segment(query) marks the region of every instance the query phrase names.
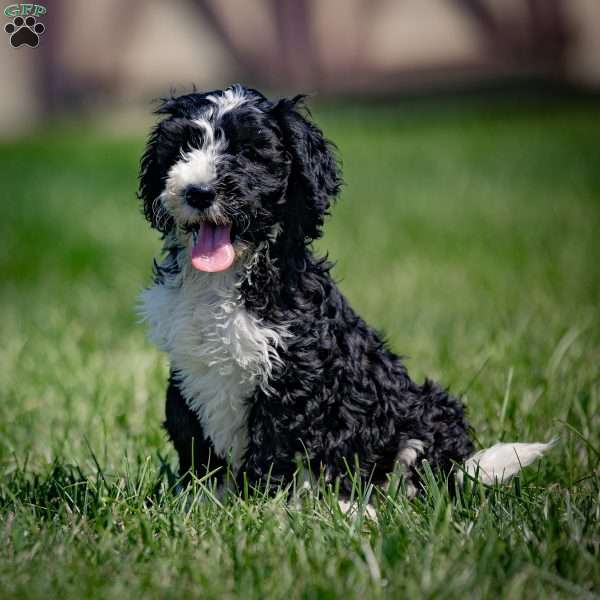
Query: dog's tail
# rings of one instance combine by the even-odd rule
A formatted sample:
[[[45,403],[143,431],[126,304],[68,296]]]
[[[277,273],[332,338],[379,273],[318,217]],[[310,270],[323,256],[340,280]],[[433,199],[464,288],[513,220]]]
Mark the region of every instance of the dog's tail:
[[[462,471],[458,473],[458,480],[462,484],[463,472],[487,485],[491,485],[497,482],[504,483],[508,481],[522,469],[540,458],[558,442],[558,438],[555,438],[546,443],[522,443],[518,442],[498,443],[488,448],[479,451],[465,461]]]

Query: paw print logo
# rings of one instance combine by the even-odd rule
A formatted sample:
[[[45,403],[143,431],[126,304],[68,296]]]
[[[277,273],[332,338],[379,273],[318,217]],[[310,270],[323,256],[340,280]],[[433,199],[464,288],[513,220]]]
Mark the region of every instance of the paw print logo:
[[[10,42],[12,46],[16,48],[23,45],[26,45],[33,48],[37,47],[39,43],[39,36],[44,33],[45,29],[44,25],[36,20],[33,16],[29,16],[24,20],[20,15],[14,18],[12,23],[6,24],[4,29],[10,36]]]

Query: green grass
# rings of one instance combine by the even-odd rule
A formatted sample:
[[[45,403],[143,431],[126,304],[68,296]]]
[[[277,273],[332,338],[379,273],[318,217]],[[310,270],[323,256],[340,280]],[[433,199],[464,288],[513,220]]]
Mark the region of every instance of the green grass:
[[[413,377],[433,376],[464,397],[481,446],[501,440],[544,440],[559,434],[561,444],[542,462],[528,470],[510,487],[488,491],[477,488],[451,502],[442,482],[429,482],[429,494],[419,502],[387,497],[380,502],[379,523],[341,516],[331,495],[306,500],[301,511],[287,505],[283,498],[232,498],[219,505],[201,483],[181,496],[170,491],[167,465],[176,461],[161,429],[167,361],[147,341],[134,313],[136,294],[149,279],[150,262],[160,243],[140,217],[134,194],[144,131],[134,139],[113,138],[89,127],[51,130],[27,139],[0,144],[0,171],[3,197],[0,230],[0,591],[2,598],[242,597],[247,598],[471,598],[592,597],[600,592],[600,148],[598,108],[570,102],[546,107],[482,104],[453,109],[345,108],[316,111],[320,122],[340,147],[347,185],[318,246],[338,262],[335,273],[353,304],[372,324],[385,330],[394,349],[405,355]]]

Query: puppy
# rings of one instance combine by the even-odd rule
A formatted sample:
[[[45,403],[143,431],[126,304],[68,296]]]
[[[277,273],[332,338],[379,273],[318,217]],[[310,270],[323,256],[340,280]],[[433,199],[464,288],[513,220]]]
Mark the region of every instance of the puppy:
[[[163,260],[154,263],[154,284],[142,293],[142,312],[154,343],[169,355],[171,372],[167,390],[165,427],[177,451],[181,474],[202,476],[214,469],[221,480],[227,470],[255,485],[290,483],[299,465],[327,481],[339,480],[342,497],[351,493],[354,468],[363,480],[384,486],[390,473],[401,468],[409,494],[419,490],[419,466],[425,459],[438,474],[453,477],[466,471],[488,482],[509,478],[544,452],[549,444],[500,444],[473,456],[474,448],[462,403],[434,382],[414,383],[399,357],[390,351],[383,339],[355,313],[330,276],[331,264],[312,253],[311,242],[321,236],[324,218],[340,190],[341,176],[332,145],[302,111],[302,96],[273,103],[257,91],[236,85],[225,90],[168,98],[156,112],[164,117],[151,133],[141,164],[139,193],[147,221],[164,236]]]

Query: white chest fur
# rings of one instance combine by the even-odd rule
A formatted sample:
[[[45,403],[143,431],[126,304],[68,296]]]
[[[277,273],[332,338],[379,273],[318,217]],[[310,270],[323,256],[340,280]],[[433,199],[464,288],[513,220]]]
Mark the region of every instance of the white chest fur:
[[[182,394],[189,406],[197,415],[207,437],[211,440],[218,455],[229,458],[234,469],[239,468],[247,443],[248,400],[258,385],[267,388],[267,381],[275,364],[280,360],[277,352],[286,334],[285,330],[267,327],[244,309],[240,293],[240,270],[233,268],[223,273],[203,273],[195,270],[184,261],[182,272],[169,278],[162,284],[156,284],[142,293],[142,313],[150,328],[150,339],[162,350],[169,354],[172,368],[176,373]]]

